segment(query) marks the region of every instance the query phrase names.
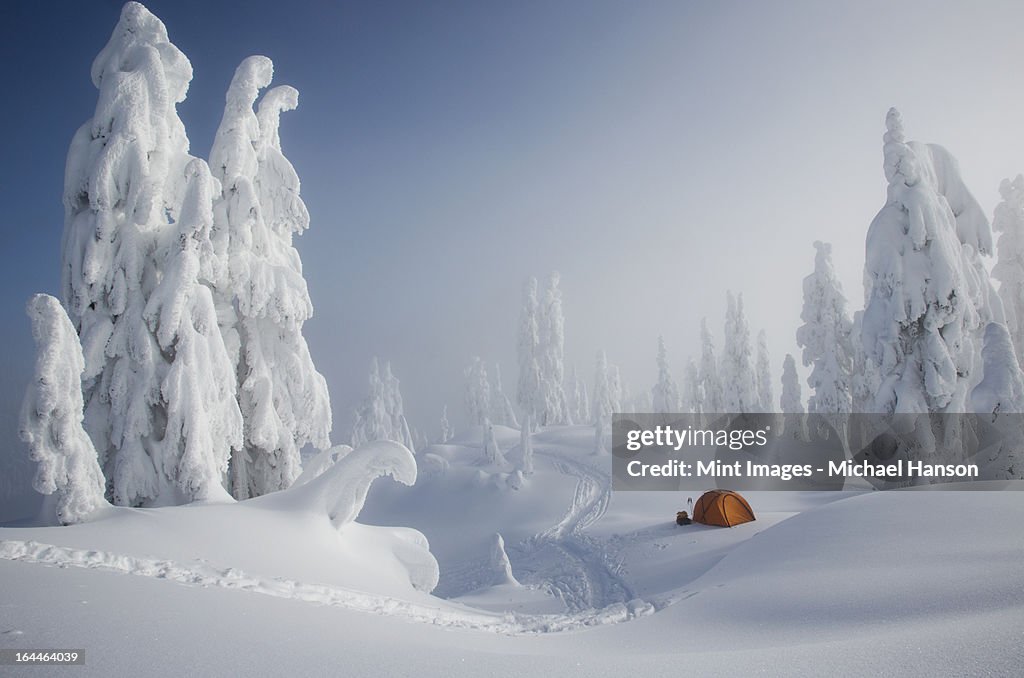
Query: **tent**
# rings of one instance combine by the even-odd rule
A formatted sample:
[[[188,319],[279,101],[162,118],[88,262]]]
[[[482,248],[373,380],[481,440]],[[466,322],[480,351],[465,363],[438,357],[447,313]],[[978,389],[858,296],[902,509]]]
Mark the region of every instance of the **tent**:
[[[704,524],[730,527],[755,520],[754,514],[748,502],[737,492],[726,490],[717,489],[708,491],[701,496],[694,505],[693,521]]]

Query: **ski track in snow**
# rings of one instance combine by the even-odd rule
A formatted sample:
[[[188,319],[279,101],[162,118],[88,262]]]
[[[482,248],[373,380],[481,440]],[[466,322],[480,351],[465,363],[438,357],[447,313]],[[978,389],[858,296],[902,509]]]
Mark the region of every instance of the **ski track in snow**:
[[[521,582],[546,588],[564,602],[571,613],[602,609],[626,603],[632,606],[651,606],[645,602],[637,600],[632,588],[621,574],[621,566],[604,543],[583,532],[599,520],[607,510],[611,495],[611,480],[609,476],[587,465],[551,452],[537,450],[535,454],[548,458],[560,473],[578,478],[572,502],[565,515],[556,525],[510,549],[509,554],[515,575]]]
[[[450,607],[434,607],[393,597],[367,593],[336,586],[306,583],[279,577],[269,578],[247,573],[234,568],[218,568],[201,561],[186,563],[50,545],[33,541],[1,540],[0,545],[0,560],[30,563],[63,568],[76,567],[173,581],[183,585],[232,589],[384,616],[399,617],[410,621],[444,627],[484,631],[507,635],[521,635],[570,631],[582,628],[623,622],[655,612],[653,607],[640,601],[613,604],[602,608],[568,614],[532,615],[513,613],[500,614]]]

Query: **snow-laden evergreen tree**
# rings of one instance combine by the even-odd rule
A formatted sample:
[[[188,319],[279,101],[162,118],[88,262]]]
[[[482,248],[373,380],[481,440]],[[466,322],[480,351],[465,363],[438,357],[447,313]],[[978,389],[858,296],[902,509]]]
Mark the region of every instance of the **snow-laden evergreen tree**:
[[[850,383],[851,387],[852,413],[868,413],[874,411],[874,400],[881,382],[877,364],[869,358],[860,339],[862,335],[863,319],[863,310],[854,313],[851,336],[851,343],[854,349],[853,358],[853,369]]]
[[[448,415],[447,404],[443,406],[440,425],[440,434],[439,443],[444,444],[451,440],[454,434],[454,432],[449,422]]]
[[[579,378],[575,363],[570,370],[569,391],[567,395],[569,399],[569,407],[572,423],[581,424],[587,423],[590,419],[590,410],[589,399],[585,382]]]
[[[159,404],[166,417],[160,455],[154,459],[157,475],[157,499],[162,503],[177,503],[218,498],[226,494],[222,482],[227,471],[231,450],[240,448],[242,443],[242,419],[237,402],[234,366],[229,360],[218,324],[211,288],[213,275],[212,214],[212,192],[216,185],[204,160],[193,159],[187,167],[184,199],[174,233],[167,233],[159,265],[162,275],[145,306],[144,317],[157,339],[160,349],[170,362],[161,382]]]
[[[489,418],[491,406],[491,392],[485,363],[480,357],[474,357],[471,364],[465,371],[465,401],[470,424],[474,426],[482,426]]]
[[[53,495],[55,506],[45,506],[62,525],[84,521],[97,509],[106,504],[104,497],[105,484],[94,447],[82,424],[84,407],[81,384],[84,361],[77,334],[59,301],[50,295],[36,294],[29,300],[27,307],[37,351],[34,375],[24,398],[21,415],[20,436],[29,446],[31,459],[38,464],[32,485],[40,494]]]
[[[118,505],[139,505],[156,499],[159,489],[157,466],[161,464],[164,411],[159,390],[168,364],[142,314],[159,277],[152,253],[179,215],[189,143],[175,106],[184,100],[193,71],[188,60],[169,40],[164,25],[143,6],[131,1],[125,5],[110,39],[91,65],[91,78],[100,93],[95,113],[75,134],[68,152],[64,190],[65,224],[62,245],[61,287],[64,304],[80,338],[84,356],[83,387],[85,407],[85,427],[96,448],[106,479],[108,497]]]
[[[517,387],[517,403],[524,418],[529,420],[534,427],[538,426],[538,414],[542,406],[541,393],[541,373],[540,369],[537,284],[536,278],[530,277],[524,286],[517,350],[519,373]]]
[[[493,372],[494,376],[494,382],[491,392],[491,418],[494,423],[501,425],[512,427],[517,427],[519,426],[515,411],[510,400],[504,392],[503,387],[500,367],[500,363],[495,363]]]
[[[1004,413],[1015,413],[1024,412],[1024,378],[1007,328],[1000,323],[989,323],[986,329],[982,351],[983,363],[983,378],[971,391],[971,410],[979,414],[998,415]]]
[[[722,413],[724,409],[722,387],[719,371],[718,360],[715,350],[713,336],[708,328],[706,317],[701,322],[701,339],[702,343],[701,360],[699,374],[699,381],[701,393],[700,406],[700,411],[704,413]]]
[[[722,404],[726,412],[733,413],[757,412],[759,408],[755,374],[751,359],[753,354],[749,329],[743,309],[742,294],[735,298],[731,292],[727,292],[727,311],[725,325],[724,349],[721,360],[720,379],[722,390]]]
[[[658,381],[652,389],[652,413],[671,413],[678,412],[680,408],[680,398],[678,386],[671,374],[667,357],[667,350],[663,336],[659,336],[657,352]]]
[[[993,230],[1000,233],[998,241],[998,258],[991,275],[1000,282],[999,295],[1003,303],[1006,322],[1019,364],[1024,361],[1024,176],[1018,175],[1014,180],[1004,179],[999,187],[1002,200],[995,210],[992,226]]]
[[[519,470],[525,475],[531,475],[534,473],[533,458],[533,451],[530,427],[526,421],[521,428],[520,433],[520,461]]]
[[[756,375],[758,402],[759,412],[772,412],[774,408],[774,397],[771,376],[770,358],[767,343],[766,331],[762,330],[758,333]]]
[[[692,357],[687,359],[687,364],[685,370],[683,383],[680,394],[680,404],[682,412],[702,414],[702,399],[699,370],[695,361]]]
[[[564,322],[559,284],[560,278],[558,272],[552,272],[538,310],[538,363],[540,372],[539,417],[538,426],[570,424],[564,389]]]
[[[805,413],[795,361],[792,355],[787,353],[783,363],[782,382],[782,390],[780,400],[781,411],[785,414],[801,414]]]
[[[321,449],[328,447],[332,416],[326,382],[314,365],[301,329],[313,311],[299,255],[291,240],[309,227],[309,215],[300,196],[300,182],[293,166],[282,153],[279,132],[280,113],[297,108],[298,91],[285,85],[266,91],[254,113],[253,106],[260,90],[270,84],[273,68],[270,60],[259,56],[246,59],[237,69],[226,97],[225,111],[211,151],[211,162],[222,189],[216,204],[215,246],[227,253],[227,274],[217,279],[218,310],[226,345],[236,361],[239,384],[238,398],[245,423],[245,447],[233,456],[231,466],[232,492],[239,499],[288,487],[300,471],[299,450],[308,442]]]
[[[624,386],[621,378],[619,366],[612,364],[608,366],[608,387],[611,399],[612,412],[623,412],[627,411],[626,403],[630,400],[630,396],[628,387]]]
[[[400,443],[415,454],[416,444],[405,417],[399,381],[393,374],[390,362],[385,362],[382,371],[378,360],[375,356],[371,362],[369,381],[369,393],[356,411],[352,437],[352,447],[357,448],[362,445],[377,440],[389,440]]]
[[[838,427],[853,408],[851,382],[854,366],[854,348],[852,336],[852,324],[846,311],[846,300],[832,263],[831,245],[819,241],[814,243],[816,251],[814,271],[803,279],[803,305],[801,317],[804,323],[796,331],[797,344],[802,347],[802,363],[812,368],[806,383],[812,388],[807,407],[808,412],[835,415],[833,422]]]
[[[591,420],[595,425],[606,426],[611,420],[612,414],[620,409],[610,376],[610,371],[605,352],[599,351],[596,358],[592,404]]]
[[[490,464],[504,466],[507,462],[497,442],[494,427],[490,420],[485,416],[482,423],[483,435],[483,452],[485,460]]]
[[[862,337],[866,354],[879,367],[881,382],[874,403],[875,411],[900,413],[963,412],[969,405],[967,395],[980,378],[980,336],[986,323],[1003,321],[1002,305],[980,263],[979,255],[991,251],[991,234],[987,220],[964,185],[954,158],[943,147],[906,141],[899,112],[892,108],[887,115],[884,139],[884,169],[889,184],[887,202],[872,222],[867,236],[865,278],[867,300],[862,323]]]

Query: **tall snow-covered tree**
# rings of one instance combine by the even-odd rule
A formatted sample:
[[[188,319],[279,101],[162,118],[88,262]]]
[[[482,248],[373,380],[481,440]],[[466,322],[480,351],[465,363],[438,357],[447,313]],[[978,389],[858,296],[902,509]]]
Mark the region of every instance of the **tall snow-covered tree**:
[[[517,427],[519,426],[514,407],[508,397],[504,392],[503,387],[500,367],[500,363],[495,363],[493,372],[494,378],[494,382],[491,392],[491,418],[494,423],[501,425],[512,427]]]
[[[721,361],[720,379],[722,390],[722,405],[728,413],[756,412],[758,408],[758,400],[755,375],[751,361],[752,351],[749,328],[744,314],[742,295],[735,297],[728,291],[725,330],[724,349]]]
[[[517,349],[519,372],[517,387],[517,403],[524,418],[528,420],[536,427],[539,419],[538,414],[542,405],[541,396],[541,373],[540,369],[537,284],[536,278],[530,277],[524,285]]]
[[[495,465],[504,466],[507,462],[496,439],[494,426],[485,415],[482,423],[483,435],[483,452],[485,460],[489,463]]]
[[[862,323],[862,337],[866,354],[878,366],[881,379],[873,408],[880,413],[965,412],[969,391],[980,378],[980,335],[988,321],[1002,321],[1002,307],[977,257],[991,250],[991,232],[986,218],[963,183],[955,159],[941,146],[906,141],[900,113],[890,108],[884,138],[884,170],[889,183],[887,201],[870,226],[867,237],[865,275],[866,303]]]
[[[619,404],[617,400],[617,394],[612,390],[615,388],[611,381],[608,362],[604,351],[598,351],[596,359],[592,403],[591,421],[595,424],[607,425],[613,413],[619,410]]]
[[[819,241],[814,243],[816,251],[814,271],[803,280],[803,305],[801,316],[803,323],[796,331],[797,344],[802,347],[802,363],[812,368],[807,381],[812,390],[807,407],[809,413],[836,415],[835,423],[851,412],[853,403],[851,380],[854,368],[854,348],[852,336],[852,324],[846,311],[846,300],[832,263],[831,245]]]
[[[534,473],[532,440],[530,428],[524,425],[520,431],[520,459],[519,470],[525,475],[531,475]]]
[[[982,352],[983,362],[983,378],[971,391],[971,410],[976,413],[993,415],[1024,412],[1024,378],[1008,331],[1002,323],[988,323],[985,333]]]
[[[658,369],[658,380],[652,390],[652,413],[671,413],[678,412],[680,408],[680,398],[678,386],[671,374],[667,357],[667,350],[663,336],[659,336],[656,361]]]
[[[995,231],[1000,233],[998,240],[998,258],[991,275],[1000,282],[999,295],[1003,303],[1008,330],[1014,346],[1018,363],[1024,362],[1024,176],[1018,175],[1014,180],[1004,179],[999,187],[1002,200],[995,210],[992,226]]]
[[[439,443],[444,444],[451,440],[454,434],[448,418],[448,414],[447,405],[444,405],[442,411],[440,426],[440,434]]]
[[[159,391],[168,364],[142,314],[159,277],[152,253],[179,215],[186,166],[191,159],[184,126],[175,108],[184,99],[193,73],[188,58],[169,41],[164,24],[139,3],[126,3],[110,39],[91,65],[91,77],[100,95],[94,115],[76,132],[68,152],[64,192],[65,224],[62,245],[61,286],[64,304],[80,338],[85,362],[83,377],[85,427],[96,448],[107,482],[108,497],[118,505],[139,505],[155,500],[159,491],[157,466],[162,463],[162,428],[166,415]]]
[[[572,423],[582,424],[590,421],[590,410],[589,399],[585,382],[579,378],[575,364],[574,363],[570,371],[568,400]]]
[[[210,154],[214,173],[222,184],[216,207],[215,246],[227,253],[227,273],[218,279],[217,294],[222,330],[231,355],[237,360],[238,398],[245,424],[243,449],[234,454],[231,463],[232,492],[238,498],[260,495],[290,486],[300,470],[299,450],[308,442],[321,449],[329,445],[331,413],[326,382],[314,365],[301,329],[313,311],[299,255],[291,240],[309,227],[309,214],[300,196],[300,181],[294,168],[282,153],[279,132],[280,113],[297,108],[298,91],[285,85],[266,91],[254,113],[253,106],[260,90],[270,84],[273,68],[269,58],[249,57],[238,68],[227,93],[225,111]]]
[[[560,278],[558,272],[552,272],[538,309],[538,363],[540,371],[540,404],[538,425],[561,425],[570,423],[564,390],[564,322],[559,284]]]
[[[680,393],[680,404],[682,412],[694,413],[698,414],[702,413],[702,403],[700,379],[698,367],[692,357],[688,359],[685,370],[683,384]]]
[[[390,361],[386,361],[384,368],[382,378],[384,390],[385,411],[389,421],[389,434],[387,438],[403,444],[415,455],[416,449],[416,442],[411,432],[404,413],[404,407],[400,389],[400,383],[393,373]]]
[[[97,509],[106,504],[104,497],[105,482],[94,447],[82,424],[84,407],[81,384],[84,361],[77,334],[59,301],[50,295],[36,294],[29,300],[27,307],[37,351],[34,375],[25,395],[21,415],[20,436],[29,445],[31,459],[38,465],[32,485],[40,494],[53,495],[55,506],[46,507],[62,525],[84,521]]]
[[[706,413],[722,413],[724,409],[722,387],[719,371],[718,360],[715,350],[713,336],[708,328],[706,317],[701,322],[701,335],[702,347],[699,374],[699,381],[701,394],[700,405],[700,411]]]
[[[491,394],[486,365],[480,357],[474,357],[471,364],[465,371],[465,401],[470,425],[481,426],[489,419],[491,404]]]
[[[758,333],[756,368],[756,380],[759,412],[772,412],[774,408],[774,397],[771,379],[770,357],[767,345],[766,331],[762,330]]]
[[[159,404],[166,417],[160,455],[154,459],[157,475],[158,500],[165,503],[179,503],[217,498],[226,495],[223,483],[232,449],[240,449],[242,441],[242,419],[236,399],[234,366],[229,360],[219,328],[211,290],[213,252],[211,239],[212,215],[212,191],[216,184],[205,161],[194,159],[187,166],[184,198],[175,233],[168,233],[161,248],[163,252],[159,265],[162,275],[144,308],[144,316],[169,364],[160,386]]]
[[[804,414],[804,408],[795,361],[792,355],[787,353],[783,363],[782,382],[782,388],[780,400],[781,411],[785,414]]]
[[[379,360],[375,357],[371,361],[368,394],[356,411],[352,437],[352,447],[356,448],[369,442],[377,440],[389,440],[403,444],[411,451],[415,452],[415,442],[405,419],[399,381],[393,374],[390,363],[386,361],[381,371]]]

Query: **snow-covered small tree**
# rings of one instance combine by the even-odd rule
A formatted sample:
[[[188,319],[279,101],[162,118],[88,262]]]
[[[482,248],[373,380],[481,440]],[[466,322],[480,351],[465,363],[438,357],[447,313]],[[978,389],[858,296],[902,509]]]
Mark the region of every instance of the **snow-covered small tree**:
[[[572,423],[581,424],[587,423],[590,419],[590,410],[589,399],[586,385],[584,381],[579,378],[575,363],[570,370],[569,393],[569,405]]]
[[[350,445],[355,449],[366,443],[377,440],[387,440],[391,430],[391,422],[387,408],[385,389],[385,384],[381,374],[378,360],[375,356],[371,362],[371,366],[369,378],[369,392],[355,413],[355,421]]]
[[[701,360],[699,372],[699,381],[701,394],[700,405],[700,411],[706,413],[722,413],[724,409],[721,379],[719,373],[718,360],[715,350],[713,336],[708,328],[706,317],[701,322],[701,339],[702,343]]]
[[[537,283],[536,278],[530,277],[524,287],[517,348],[519,372],[517,388],[517,403],[523,416],[531,421],[533,426],[538,426],[539,417],[537,416],[542,404],[541,397],[541,374],[540,370]]]
[[[731,292],[727,292],[727,309],[725,327],[724,349],[721,361],[720,378],[722,390],[722,405],[728,413],[756,412],[759,408],[755,374],[751,361],[752,351],[749,328],[744,314],[742,294],[735,298]]]
[[[93,444],[82,426],[84,405],[81,388],[81,375],[84,368],[84,360],[76,332],[58,300],[48,295],[36,294],[28,301],[27,309],[37,350],[34,376],[27,389],[21,413],[20,436],[30,446],[30,458],[38,465],[32,485],[41,494],[54,496],[56,505],[46,507],[54,510],[56,519],[63,525],[81,522],[106,503],[104,496],[105,483]]]
[[[992,226],[993,230],[1000,233],[998,240],[998,258],[991,276],[1000,281],[999,295],[1003,303],[1008,330],[1014,346],[1018,363],[1024,362],[1024,176],[1018,175],[1014,180],[1004,179],[999,187],[1002,200],[995,210]]]
[[[525,475],[532,475],[534,471],[533,460],[533,451],[530,427],[525,420],[524,424],[521,428],[520,433],[520,464],[519,469]]]
[[[993,415],[1024,412],[1024,375],[1021,371],[1009,333],[1005,326],[999,323],[989,323],[986,329],[982,351],[983,363],[983,378],[971,393],[971,410],[977,413]]]
[[[658,381],[652,389],[652,413],[671,413],[678,412],[680,408],[680,401],[679,390],[668,365],[667,350],[663,336],[659,336],[657,352]]]
[[[161,383],[159,401],[166,418],[159,456],[154,458],[158,481],[157,498],[161,503],[178,503],[216,498],[226,494],[222,482],[227,471],[231,450],[242,448],[242,419],[236,399],[235,367],[229,360],[219,328],[210,285],[212,276],[212,190],[216,184],[205,161],[193,159],[186,168],[185,196],[174,236],[163,243],[160,267],[162,275],[144,309],[144,316],[169,364]]]
[[[454,432],[450,424],[448,417],[447,405],[443,405],[440,426],[440,434],[439,443],[444,444],[451,440],[454,434]]]
[[[512,403],[504,392],[503,387],[500,367],[500,363],[495,363],[493,372],[494,378],[494,382],[491,391],[491,417],[493,422],[502,425],[512,427],[518,427],[518,421]]]
[[[385,363],[382,379],[384,391],[385,411],[389,421],[389,428],[387,439],[402,443],[406,447],[415,454],[416,450],[416,444],[404,414],[404,407],[400,389],[400,383],[393,373],[390,360]]]
[[[487,417],[484,417],[482,424],[483,432],[483,452],[485,460],[490,464],[504,466],[507,462],[497,442],[495,433],[494,426]]]
[[[538,310],[538,363],[540,371],[540,405],[538,426],[569,424],[569,418],[564,389],[564,322],[559,284],[560,278],[558,272],[552,272]]]
[[[851,335],[852,325],[846,311],[846,300],[832,263],[831,245],[819,241],[814,243],[816,250],[814,271],[803,280],[803,306],[801,317],[804,323],[796,331],[797,344],[803,348],[803,364],[812,368],[807,381],[812,390],[807,406],[808,412],[830,415],[835,426],[840,426],[853,407],[851,380],[854,367],[854,347]]]
[[[786,354],[783,365],[782,380],[782,388],[780,400],[781,411],[785,414],[801,414],[805,413],[795,361],[791,354]]]
[[[759,412],[772,412],[774,408],[774,397],[771,378],[770,358],[767,345],[767,339],[765,331],[761,330],[758,335],[757,348],[756,377],[758,404]]]
[[[474,357],[471,364],[465,371],[465,401],[470,424],[476,426],[482,426],[489,418],[491,406],[491,392],[485,363],[480,357]]]
[[[680,404],[682,412],[694,413],[698,414],[702,413],[702,398],[699,371],[696,363],[692,357],[687,360],[682,387],[680,393]]]

